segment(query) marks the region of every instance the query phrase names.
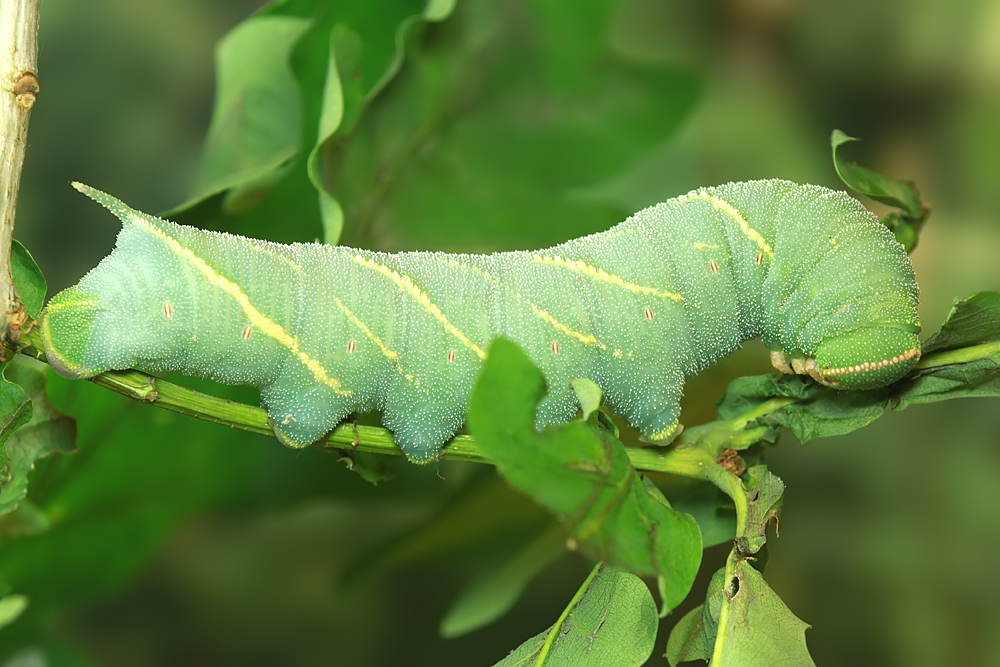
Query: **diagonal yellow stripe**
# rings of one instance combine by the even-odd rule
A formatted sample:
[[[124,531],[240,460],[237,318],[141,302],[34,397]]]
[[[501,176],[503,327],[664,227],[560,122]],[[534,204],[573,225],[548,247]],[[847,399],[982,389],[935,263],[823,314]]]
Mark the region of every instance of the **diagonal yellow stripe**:
[[[331,377],[319,362],[300,349],[297,339],[293,338],[278,324],[268,318],[254,307],[239,286],[218,273],[208,263],[160,229],[138,215],[131,215],[131,221],[165,242],[170,249],[187,261],[205,276],[209,282],[234,298],[241,307],[250,320],[252,325],[266,335],[270,336],[294,354],[296,358],[310,370],[317,381],[333,389],[338,395],[347,396],[352,392],[342,388],[342,384],[338,379]]]
[[[504,287],[515,297],[528,304],[535,315],[568,336],[575,338],[586,344],[595,345],[604,351],[608,348],[592,335],[582,333],[574,330],[565,325],[522,295],[509,287]],[[465,264],[451,259],[446,259],[445,263],[449,266],[471,271],[480,275],[492,285],[496,284],[496,279],[490,274],[472,265]]]
[[[703,199],[709,202],[713,208],[726,214],[734,220],[740,228],[742,233],[754,242],[771,260],[775,257],[773,251],[762,235],[750,226],[748,222],[736,208],[722,199],[703,190],[698,190],[676,198],[677,203],[682,203],[696,199]]]
[[[412,297],[419,303],[436,319],[440,322],[445,329],[482,359],[486,358],[485,352],[481,349],[452,324],[438,307],[430,300],[429,296],[413,283],[412,279],[407,275],[402,275],[388,267],[363,257],[351,254],[352,259],[358,263],[381,273],[392,280],[401,289]]]
[[[685,298],[679,294],[662,290],[652,287],[637,285],[627,281],[619,276],[607,273],[603,269],[591,266],[580,260],[572,260],[557,256],[530,255],[531,260],[540,263],[561,267],[599,281],[605,282],[635,293],[648,294],[683,302]]]
[[[420,388],[420,381],[412,375],[405,372],[400,362],[398,353],[388,348],[381,339],[344,304],[339,298],[335,297],[335,302],[338,307],[348,318],[352,323],[363,331],[369,339],[377,345],[385,357],[391,360],[402,375],[417,388]]]
[[[592,335],[582,333],[571,329],[553,317],[546,311],[540,308],[533,303],[525,299],[535,315],[564,333],[569,336],[577,339],[586,344],[598,346],[602,351],[608,348]]]

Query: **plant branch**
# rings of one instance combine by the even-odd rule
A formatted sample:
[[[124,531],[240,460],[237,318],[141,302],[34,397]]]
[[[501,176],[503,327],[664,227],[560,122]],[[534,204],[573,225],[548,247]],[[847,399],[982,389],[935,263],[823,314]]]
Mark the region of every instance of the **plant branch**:
[[[11,249],[20,179],[25,152],[29,118],[39,90],[37,71],[39,0],[0,0],[0,337],[6,343],[16,343],[27,318],[12,278],[11,265]]]

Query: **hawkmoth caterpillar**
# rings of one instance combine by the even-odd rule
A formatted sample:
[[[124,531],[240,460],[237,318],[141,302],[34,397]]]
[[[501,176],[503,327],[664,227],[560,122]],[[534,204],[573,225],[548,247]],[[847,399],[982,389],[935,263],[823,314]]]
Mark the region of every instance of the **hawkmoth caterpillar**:
[[[918,359],[917,287],[909,258],[890,232],[857,201],[843,193],[816,186],[771,179],[700,189],[641,211],[611,229],[543,250],[476,255],[417,252],[390,254],[308,243],[284,245],[187,227],[133,210],[113,197],[78,183],[74,186],[113,212],[124,223],[113,252],[75,286],[56,294],[39,320],[48,361],[60,375],[82,379],[109,369],[173,370],[226,383],[257,386],[276,435],[290,447],[312,444],[351,413],[377,409],[409,459],[428,461],[462,424],[468,396],[492,338],[503,335],[519,343],[544,372],[550,391],[536,411],[538,426],[570,420],[579,407],[568,382],[589,377],[601,387],[611,408],[652,439],[667,439],[678,430],[679,401],[685,378],[733,351],[745,340],[761,336],[778,371],[807,373],[823,384],[846,389],[871,388],[898,380]]]

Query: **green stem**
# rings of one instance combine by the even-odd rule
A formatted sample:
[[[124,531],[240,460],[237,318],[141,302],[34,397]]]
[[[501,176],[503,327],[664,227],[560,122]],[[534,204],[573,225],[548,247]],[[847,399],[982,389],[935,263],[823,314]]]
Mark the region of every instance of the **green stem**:
[[[919,360],[914,369],[926,369],[971,362],[992,357],[995,353],[1000,353],[1000,340],[957,349],[931,353]]]
[[[721,606],[712,658],[708,665],[722,665],[722,655],[724,651],[728,632],[728,618],[731,605],[731,601],[726,593],[735,574],[735,567],[737,555],[734,549],[730,554],[726,564],[724,580],[723,581],[723,602]]]
[[[587,578],[579,588],[574,596],[559,617],[548,634],[535,663],[535,667],[542,667],[555,640],[560,634],[562,625],[573,609],[579,602],[585,594],[591,583],[603,567],[603,562],[598,562],[591,571]]]

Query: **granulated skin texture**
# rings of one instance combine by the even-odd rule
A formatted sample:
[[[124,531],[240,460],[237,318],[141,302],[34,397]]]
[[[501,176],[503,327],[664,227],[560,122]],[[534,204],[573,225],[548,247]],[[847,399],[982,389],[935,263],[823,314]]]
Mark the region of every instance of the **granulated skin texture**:
[[[828,385],[847,389],[881,386],[902,377],[919,356],[916,284],[911,263],[893,235],[851,196],[820,187],[775,180],[728,184],[699,190],[643,210],[607,231],[542,250],[475,255],[417,252],[389,254],[316,244],[282,245],[179,225],[137,212],[108,195],[79,184],[78,188],[110,209],[124,223],[114,251],[76,285],[51,299],[40,323],[49,361],[63,376],[88,377],[109,369],[173,370],[226,383],[258,386],[278,437],[291,446],[310,445],[351,413],[377,410],[411,460],[429,460],[463,423],[469,394],[492,338],[504,336],[516,341],[544,372],[550,390],[537,411],[538,426],[572,419],[579,407],[568,382],[581,376],[594,380],[605,393],[609,406],[652,439],[676,434],[683,379],[729,354],[748,338],[762,337],[779,371],[808,373]]]

